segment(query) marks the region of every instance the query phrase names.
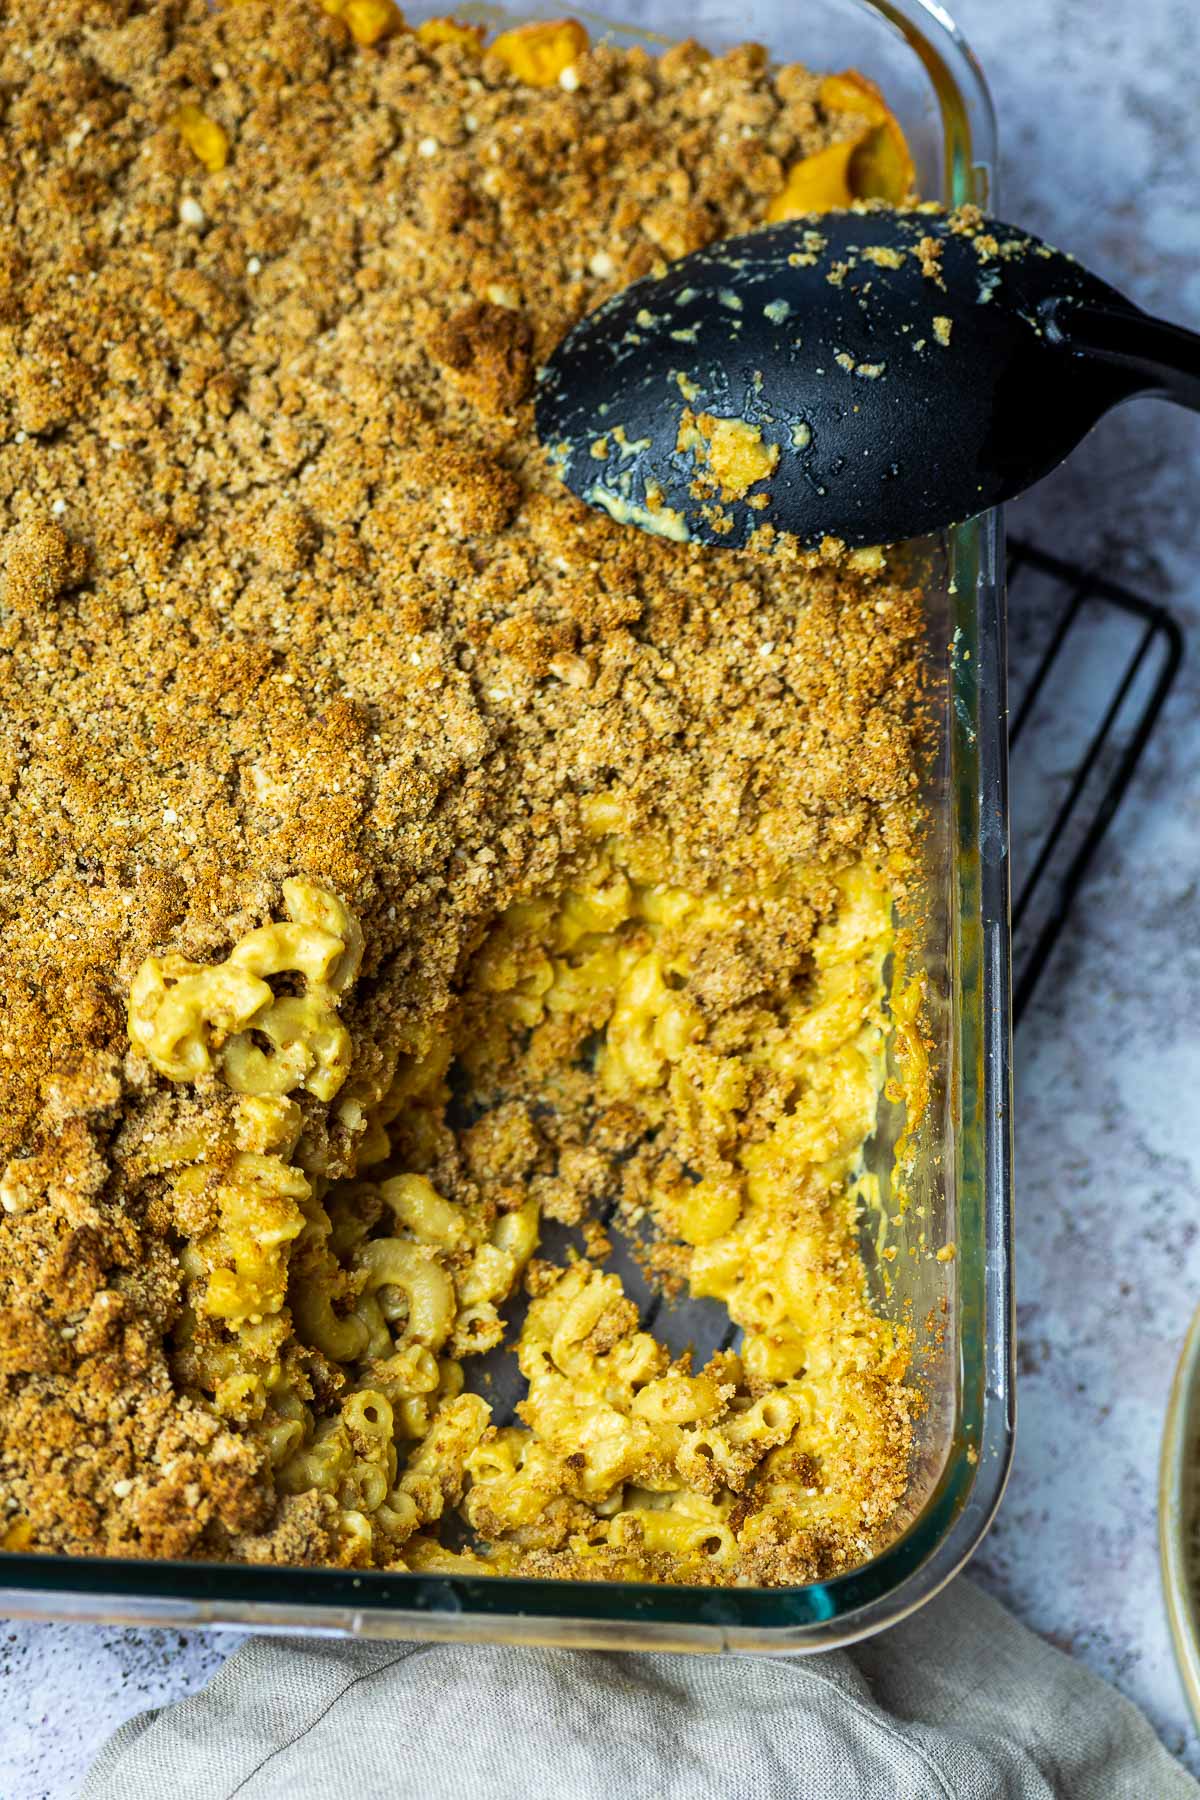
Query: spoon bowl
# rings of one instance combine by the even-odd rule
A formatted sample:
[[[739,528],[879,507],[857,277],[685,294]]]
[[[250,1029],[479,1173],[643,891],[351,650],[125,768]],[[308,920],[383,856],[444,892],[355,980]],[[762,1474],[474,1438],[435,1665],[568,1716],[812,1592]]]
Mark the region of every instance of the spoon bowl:
[[[832,536],[853,547],[892,541],[940,529],[1010,499],[1059,463],[1106,410],[1137,392],[1158,392],[1200,406],[1200,338],[1150,318],[1067,255],[970,207],[955,213],[867,207],[781,223],[701,250],[612,296],[568,334],[539,375],[536,411],[538,433],[570,489],[617,519],[666,536],[739,548],[761,533],[787,532],[807,546]]]

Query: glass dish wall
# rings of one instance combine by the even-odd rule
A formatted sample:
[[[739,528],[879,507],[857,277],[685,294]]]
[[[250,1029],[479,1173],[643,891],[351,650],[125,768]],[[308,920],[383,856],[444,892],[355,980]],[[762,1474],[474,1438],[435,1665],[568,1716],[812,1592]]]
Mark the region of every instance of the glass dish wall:
[[[922,548],[938,740],[929,779],[928,910],[920,932],[937,1069],[933,1099],[919,1132],[910,1206],[899,1229],[890,1295],[873,1271],[881,1306],[907,1312],[918,1327],[918,1370],[928,1403],[919,1420],[912,1482],[891,1543],[867,1565],[834,1580],[793,1588],[689,1588],[0,1554],[0,1610],[9,1615],[188,1625],[225,1623],[382,1636],[484,1639],[639,1648],[819,1649],[873,1632],[920,1604],[962,1564],[985,1530],[1001,1494],[1012,1442],[1008,890],[1001,520],[990,514]],[[812,0],[797,10],[749,0],[730,12],[668,0],[624,20],[625,7],[578,9],[595,34],[656,47],[692,35],[714,49],[755,38],[777,57],[831,70],[855,66],[881,84],[913,147],[923,193],[956,202],[991,198],[995,135],[985,86],[968,51],[941,9],[917,0]],[[897,1123],[885,1111],[867,1158],[887,1190]],[[675,1322],[655,1321],[668,1340],[697,1335],[684,1307]],[[520,8],[522,17],[561,17],[562,5]],[[955,1259],[938,1262],[927,1249],[951,1241]],[[869,1220],[863,1245],[871,1266]]]

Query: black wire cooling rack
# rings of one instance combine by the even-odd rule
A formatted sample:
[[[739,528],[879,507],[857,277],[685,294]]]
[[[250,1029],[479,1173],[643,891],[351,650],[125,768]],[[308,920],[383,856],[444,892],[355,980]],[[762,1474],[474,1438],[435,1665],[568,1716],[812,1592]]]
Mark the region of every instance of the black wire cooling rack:
[[[1013,916],[1013,1019],[1019,1022],[1060,936],[1073,902],[1146,749],[1181,662],[1184,641],[1178,624],[1165,607],[1022,541],[1010,542],[1008,570],[1010,721],[1009,725]]]

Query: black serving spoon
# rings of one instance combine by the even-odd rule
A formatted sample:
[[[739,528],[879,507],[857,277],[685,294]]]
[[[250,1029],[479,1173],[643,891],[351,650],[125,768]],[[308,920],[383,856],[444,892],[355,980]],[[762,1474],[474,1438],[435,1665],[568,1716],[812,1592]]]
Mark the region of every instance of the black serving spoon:
[[[535,415],[539,434],[571,490],[618,519],[672,537],[740,547],[766,524],[811,545],[832,536],[854,547],[892,541],[946,527],[1015,496],[1060,462],[1107,410],[1135,394],[1159,395],[1200,411],[1200,336],[1151,317],[1068,257],[1026,233],[969,210],[959,214],[868,207],[780,223],[692,254],[614,295],[569,332],[540,373]]]

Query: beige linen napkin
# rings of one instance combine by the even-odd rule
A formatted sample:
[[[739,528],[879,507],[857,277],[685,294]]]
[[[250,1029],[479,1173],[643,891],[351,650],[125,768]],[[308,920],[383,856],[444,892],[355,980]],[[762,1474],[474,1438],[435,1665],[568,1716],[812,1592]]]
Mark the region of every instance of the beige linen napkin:
[[[1033,1635],[978,1589],[961,1579],[912,1618],[853,1650],[814,1656],[696,1656],[291,1639],[253,1639],[237,1650],[205,1690],[169,1708],[135,1717],[109,1740],[87,1780],[84,1800],[516,1800],[986,1800],[1196,1800],[1200,1787],[1158,1744],[1146,1719],[1104,1682]]]

